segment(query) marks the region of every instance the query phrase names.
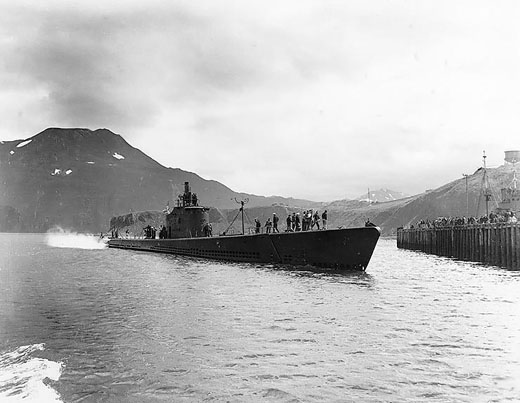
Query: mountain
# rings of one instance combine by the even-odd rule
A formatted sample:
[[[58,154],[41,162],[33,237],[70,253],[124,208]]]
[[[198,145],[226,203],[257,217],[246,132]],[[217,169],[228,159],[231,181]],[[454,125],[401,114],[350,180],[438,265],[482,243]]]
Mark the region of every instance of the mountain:
[[[248,207],[269,206],[273,204],[300,206],[320,205],[310,201],[277,197],[267,197],[235,192],[217,181],[206,180],[194,173],[175,168],[166,168],[126,142],[122,137],[106,129],[93,130],[76,128],[72,129],[49,128],[28,139],[0,142],[0,231],[42,232],[54,226],[89,232],[99,232],[107,229],[109,221],[112,216],[143,210],[163,210],[169,200],[171,206],[173,201],[183,190],[184,181],[189,181],[193,190],[206,205],[219,208],[236,209],[237,205],[234,199],[249,199]]]
[[[410,196],[409,195],[399,192],[387,189],[380,189],[378,190],[370,190],[366,193],[357,197],[356,200],[362,201],[379,202],[385,202],[402,199]]]
[[[332,225],[340,225],[353,226],[362,225],[368,219],[378,225],[382,230],[383,235],[395,235],[397,227],[415,224],[422,219],[434,219],[438,217],[453,217],[470,216],[479,217],[486,214],[486,205],[483,195],[484,169],[480,168],[467,178],[467,193],[466,191],[466,178],[457,179],[436,189],[430,190],[424,193],[398,200],[380,203],[368,203],[364,201],[339,201],[332,203],[327,206]],[[500,199],[500,189],[511,186],[513,177],[513,165],[506,164],[499,167],[486,170],[489,183],[493,196],[488,207],[489,211],[495,209]]]
[[[394,235],[397,227],[413,224],[422,219],[432,219],[442,216],[485,215],[485,203],[481,196],[484,171],[481,167],[467,178],[467,194],[465,178],[457,179],[436,189],[417,195],[398,199],[401,193],[384,190],[375,192],[378,203],[368,202],[363,196],[358,200],[339,200],[328,203],[272,196],[268,197],[235,192],[219,182],[205,179],[194,173],[175,168],[166,168],[126,142],[122,137],[106,129],[94,130],[49,128],[28,139],[0,142],[0,232],[43,232],[55,226],[83,232],[99,232],[108,230],[110,219],[114,216],[123,216],[141,211],[161,211],[183,191],[183,183],[187,180],[204,205],[213,207],[209,214],[215,233],[225,230],[236,219],[238,206],[234,199],[249,199],[246,209],[246,219],[250,222],[257,217],[263,222],[275,212],[280,218],[280,228],[284,229],[286,215],[306,209],[328,210],[329,228],[364,225],[367,218],[382,228],[383,235]],[[510,185],[513,177],[511,164],[486,170],[495,200],[499,199],[499,190]],[[240,230],[239,222],[235,221],[233,233]],[[136,215],[136,229],[141,225]],[[497,205],[492,202],[490,210]]]

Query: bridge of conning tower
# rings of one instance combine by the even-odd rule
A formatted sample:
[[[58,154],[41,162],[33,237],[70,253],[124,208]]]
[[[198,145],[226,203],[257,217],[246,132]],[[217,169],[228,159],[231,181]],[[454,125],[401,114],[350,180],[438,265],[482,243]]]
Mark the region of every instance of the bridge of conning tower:
[[[193,207],[198,206],[198,199],[196,194],[191,192],[191,189],[189,185],[189,182],[185,182],[184,185],[184,193],[178,196],[177,205],[177,207]]]

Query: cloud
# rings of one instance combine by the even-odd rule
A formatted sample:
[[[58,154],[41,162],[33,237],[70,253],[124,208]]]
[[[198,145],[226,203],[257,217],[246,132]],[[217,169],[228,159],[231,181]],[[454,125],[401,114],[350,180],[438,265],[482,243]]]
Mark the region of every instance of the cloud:
[[[83,2],[77,7],[64,8],[51,2],[51,7],[31,9],[21,6],[12,6],[9,14],[15,18],[4,18],[4,35],[9,35],[11,39],[2,56],[6,61],[1,83],[23,92],[36,86],[47,93],[41,100],[47,104],[52,118],[67,124],[114,126],[124,129],[150,125],[163,106],[172,107],[213,103],[227,93],[242,92],[265,83],[269,79],[281,85],[289,80],[294,70],[284,71],[292,61],[278,58],[286,49],[273,49],[270,43],[261,44],[261,32],[249,29],[246,21],[235,21],[229,17],[210,14],[202,7],[190,7],[185,4],[166,6],[160,3],[159,7],[138,5],[128,8],[116,7],[100,10]]]
[[[0,4],[0,107],[5,118],[0,124],[1,138],[25,138],[49,126],[108,127],[165,165],[180,167],[220,181],[238,191],[324,199],[358,196],[368,188],[388,187],[411,194],[442,184],[479,163],[483,148],[500,163],[503,148],[518,148],[515,135],[520,127],[520,105],[518,8],[514,2],[505,2],[499,7],[488,1],[353,2],[198,1],[126,1],[62,3],[54,0],[33,4],[23,1]]]

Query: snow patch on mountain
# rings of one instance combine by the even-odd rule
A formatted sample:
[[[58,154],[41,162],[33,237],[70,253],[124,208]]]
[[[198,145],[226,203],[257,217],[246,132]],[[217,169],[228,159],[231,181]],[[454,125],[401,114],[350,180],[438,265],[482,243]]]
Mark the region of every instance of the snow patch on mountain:
[[[52,172],[49,174],[53,176],[62,175],[70,175],[72,172],[72,170],[70,169],[65,170],[67,171],[63,171],[63,170],[59,168],[55,168],[53,172]]]
[[[117,152],[112,155],[112,156],[117,159],[120,160],[125,159],[125,157],[124,156],[119,154]]]
[[[18,146],[15,147],[19,148],[23,147],[30,143],[31,141],[32,143],[32,139],[30,139],[25,141],[24,141],[16,145]]]
[[[377,202],[384,202],[398,200],[409,196],[406,194],[387,189],[380,189],[378,190],[369,192],[356,198],[356,200],[370,203]]]

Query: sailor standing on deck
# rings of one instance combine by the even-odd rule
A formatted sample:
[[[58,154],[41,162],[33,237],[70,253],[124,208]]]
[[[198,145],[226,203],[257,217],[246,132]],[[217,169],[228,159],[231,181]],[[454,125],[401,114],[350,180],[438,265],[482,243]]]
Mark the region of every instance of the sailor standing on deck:
[[[293,231],[292,224],[292,216],[289,214],[287,217],[286,221],[287,227],[286,232],[291,232]]]
[[[271,233],[272,223],[270,218],[268,218],[265,224],[266,232],[267,234]]]
[[[319,211],[316,211],[313,216],[313,219],[311,228],[314,228],[312,227],[317,226],[317,229],[320,230],[320,223],[319,225],[320,218],[318,212]]]
[[[272,219],[273,225],[273,232],[279,233],[278,226],[279,217],[275,214],[277,213],[273,213],[273,221]]]
[[[325,210],[322,214],[322,227],[325,231],[327,228],[327,221],[328,217],[327,210]]]
[[[301,231],[300,221],[300,217],[299,213],[296,213],[295,217],[294,226],[294,230],[297,232]]]

